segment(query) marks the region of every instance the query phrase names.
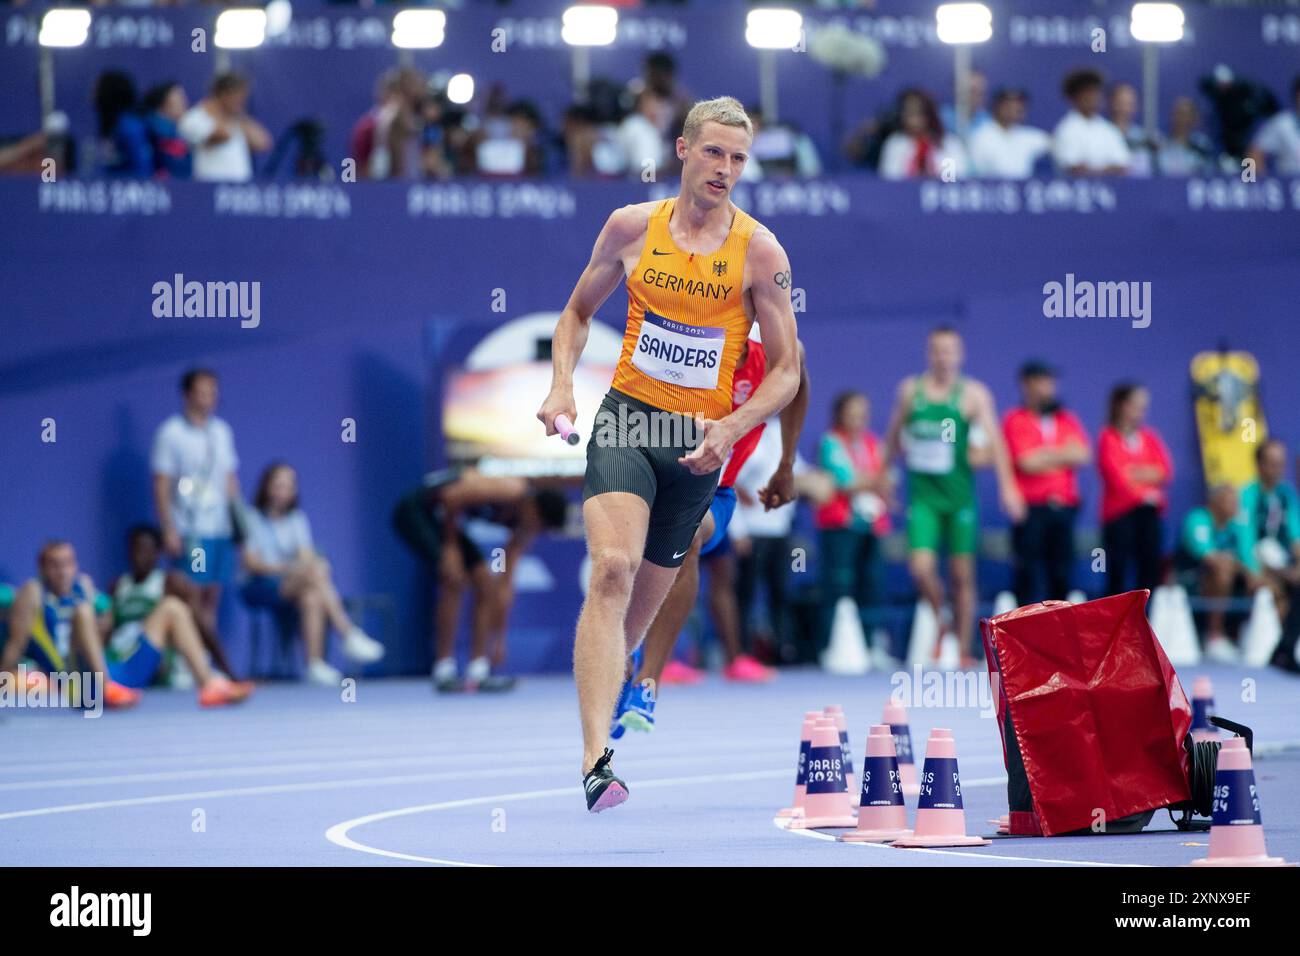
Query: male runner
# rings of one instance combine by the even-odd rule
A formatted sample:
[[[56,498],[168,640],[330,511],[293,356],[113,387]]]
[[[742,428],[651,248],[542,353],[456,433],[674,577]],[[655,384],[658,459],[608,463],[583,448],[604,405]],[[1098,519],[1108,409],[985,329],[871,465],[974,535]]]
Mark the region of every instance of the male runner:
[[[588,809],[597,812],[625,801],[628,789],[609,767],[612,753],[605,745],[628,654],[638,646],[671,585],[711,501],[720,470],[737,439],[786,406],[797,390],[799,379],[789,260],[773,234],[731,203],[730,192],[743,171],[752,139],[752,124],[738,100],[724,97],[697,103],[688,115],[675,152],[682,165],[680,194],[674,199],[625,206],[612,213],[597,240],[590,260],[559,319],[553,341],[553,382],[537,416],[554,435],[557,415],[577,418],[571,380],[595,312],[624,277],[628,294],[628,318],[621,356],[589,444],[583,508],[591,570],[588,594],[577,625],[574,658],[584,744],[582,766]],[[731,412],[732,375],[753,321],[758,320],[768,359],[768,374],[747,403]]]
[[[923,598],[931,605],[940,624],[935,646],[936,658],[948,630],[943,619],[944,589],[938,570],[938,551],[946,546],[953,595],[951,627],[956,634],[963,668],[973,664],[972,639],[976,598],[975,557],[979,534],[973,468],[991,463],[996,473],[1002,507],[1014,523],[1023,520],[1024,506],[998,425],[992,394],[984,384],[961,374],[964,352],[960,335],[950,327],[938,327],[927,338],[927,372],[905,378],[898,386],[895,405],[886,435],[883,469],[900,453],[905,459],[907,477],[909,570]],[[978,427],[978,439],[971,433]]]
[[[618,703],[609,735],[618,740],[627,728],[649,733],[654,724],[654,710],[663,671],[699,593],[699,560],[721,549],[737,503],[734,485],[737,475],[758,444],[766,423],[761,423],[737,442],[727,463],[709,509],[701,523],[679,573],[646,635],[643,659],[637,654]],[[809,394],[803,343],[798,343],[800,382],[795,397],[780,413],[782,458],[768,482],[757,494],[765,510],[772,510],[795,499],[794,464],[799,436],[806,416]],[[743,405],[762,381],[766,370],[766,350],[750,335],[733,378],[733,410]],[[734,620],[726,630],[730,635],[728,668],[739,667],[732,679],[757,681],[770,680],[773,672],[740,653],[738,629]]]

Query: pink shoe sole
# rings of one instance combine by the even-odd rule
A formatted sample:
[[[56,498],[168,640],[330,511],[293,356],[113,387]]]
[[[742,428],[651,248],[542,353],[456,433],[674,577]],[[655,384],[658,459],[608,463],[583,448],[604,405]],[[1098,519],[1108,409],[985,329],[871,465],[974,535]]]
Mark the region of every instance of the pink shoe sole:
[[[612,783],[601,795],[591,808],[591,812],[598,813],[604,810],[621,804],[628,799],[629,793],[625,788],[616,783]]]

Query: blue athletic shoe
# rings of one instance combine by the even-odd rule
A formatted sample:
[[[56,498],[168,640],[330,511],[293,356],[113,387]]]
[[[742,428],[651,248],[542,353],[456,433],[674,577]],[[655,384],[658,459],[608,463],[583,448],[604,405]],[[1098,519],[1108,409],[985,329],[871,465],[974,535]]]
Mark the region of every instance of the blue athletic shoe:
[[[654,729],[654,718],[655,696],[652,681],[646,680],[630,688],[625,708],[619,720],[622,728],[648,733]]]
[[[626,729],[622,723],[621,719],[629,706],[632,689],[632,681],[639,670],[643,659],[642,649],[638,648],[631,657],[630,675],[625,680],[621,690],[612,720],[610,735],[611,739],[621,739]]]

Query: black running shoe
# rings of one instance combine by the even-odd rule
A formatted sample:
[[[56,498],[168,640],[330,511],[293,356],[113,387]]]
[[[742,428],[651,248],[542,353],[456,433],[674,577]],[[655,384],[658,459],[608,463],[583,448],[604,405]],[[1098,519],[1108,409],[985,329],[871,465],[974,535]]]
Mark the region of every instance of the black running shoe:
[[[465,680],[457,674],[446,678],[434,678],[434,688],[439,693],[460,693],[465,692],[467,688]]]
[[[498,693],[512,691],[517,683],[517,678],[512,676],[489,675],[475,685],[473,689],[480,693]]]
[[[589,812],[597,813],[620,804],[627,800],[629,793],[623,781],[615,776],[609,765],[614,751],[606,747],[603,754],[584,778],[584,786]]]

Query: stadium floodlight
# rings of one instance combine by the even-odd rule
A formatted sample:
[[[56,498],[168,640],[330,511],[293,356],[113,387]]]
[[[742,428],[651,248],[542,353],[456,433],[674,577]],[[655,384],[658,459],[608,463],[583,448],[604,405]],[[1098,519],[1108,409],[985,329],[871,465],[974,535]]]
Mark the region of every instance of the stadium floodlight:
[[[758,52],[759,64],[760,101],[764,125],[774,125],[778,120],[778,92],[775,55],[778,50],[794,50],[801,44],[803,35],[803,17],[797,10],[784,8],[760,8],[748,12],[746,18],[745,41]]]
[[[936,9],[936,24],[939,41],[949,44],[969,44],[986,42],[992,35],[992,14],[989,8],[981,3],[962,2],[940,4]]]
[[[441,46],[445,38],[446,14],[443,10],[420,9],[406,9],[398,12],[393,16],[391,39],[393,46],[403,50],[432,49]]]
[[[803,17],[797,10],[781,8],[762,8],[749,11],[746,18],[745,40],[750,46],[759,49],[775,50],[780,49],[793,49],[799,42],[803,26]]]
[[[1183,38],[1185,17],[1182,8],[1175,3],[1157,2],[1140,2],[1131,7],[1130,34],[1143,45],[1143,124],[1145,139],[1152,144],[1156,138],[1159,98],[1159,44],[1179,42]]]
[[[266,27],[266,36],[271,37],[279,36],[288,30],[292,22],[292,5],[291,0],[269,0],[265,8],[267,16]]]
[[[956,136],[965,139],[971,111],[970,92],[972,45],[989,41],[992,35],[992,14],[988,7],[981,3],[962,2],[940,4],[936,9],[936,27],[939,40],[954,47],[954,98],[956,110]]]
[[[261,46],[266,37],[267,15],[265,9],[255,8],[232,8],[223,11],[218,15],[213,41],[215,46],[222,49],[249,49]]]
[[[41,20],[38,42],[41,47],[58,48],[69,48],[80,47],[86,43],[92,17],[90,11],[83,9],[54,8],[45,12]]]
[[[594,4],[578,4],[565,9],[562,16],[561,38],[571,48],[571,60],[573,95],[576,101],[583,102],[587,99],[590,76],[589,47],[608,46],[616,41],[619,16],[616,8],[610,6]]]
[[[473,98],[475,86],[473,77],[467,73],[457,73],[449,78],[446,88],[446,97],[452,104],[463,105],[469,103]]]
[[[54,49],[82,47],[87,42],[92,16],[91,12],[85,9],[53,8],[46,11],[41,18],[38,36],[39,51],[38,64],[38,85],[43,123],[55,112],[55,82]]]
[[[1176,3],[1156,2],[1135,3],[1131,10],[1130,31],[1134,39],[1144,43],[1171,43],[1180,41],[1183,37],[1185,17],[1182,9]]]
[[[562,16],[562,28],[561,35],[564,42],[571,46],[608,46],[614,42],[617,34],[618,12],[614,7],[602,5],[586,4],[578,4],[565,9]]]

